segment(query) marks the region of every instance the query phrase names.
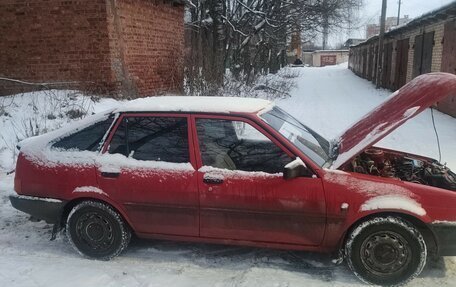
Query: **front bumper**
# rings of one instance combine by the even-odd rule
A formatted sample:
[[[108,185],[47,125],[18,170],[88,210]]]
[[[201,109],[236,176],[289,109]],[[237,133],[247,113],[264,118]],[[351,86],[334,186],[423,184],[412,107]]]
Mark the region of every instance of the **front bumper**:
[[[41,198],[29,196],[15,195],[11,195],[9,198],[12,206],[17,209],[21,211],[29,214],[35,218],[45,221],[52,224],[59,223],[63,212],[66,201],[59,200],[55,199],[45,198]]]
[[[456,224],[450,223],[443,222],[437,223],[428,224],[433,233],[437,242],[438,255],[443,256],[456,256]]]

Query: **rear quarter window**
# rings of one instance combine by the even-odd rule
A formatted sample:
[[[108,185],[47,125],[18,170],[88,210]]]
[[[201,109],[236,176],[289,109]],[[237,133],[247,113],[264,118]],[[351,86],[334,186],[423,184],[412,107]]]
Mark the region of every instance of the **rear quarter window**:
[[[101,147],[102,141],[104,137],[108,131],[113,121],[113,115],[107,119],[103,121],[94,124],[70,135],[62,138],[56,141],[52,144],[52,148],[56,149],[65,150],[90,151],[98,151]]]

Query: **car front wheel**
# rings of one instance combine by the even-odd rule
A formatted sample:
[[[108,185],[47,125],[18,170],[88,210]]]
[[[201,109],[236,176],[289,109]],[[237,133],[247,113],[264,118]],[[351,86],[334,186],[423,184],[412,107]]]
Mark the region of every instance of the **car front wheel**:
[[[67,219],[66,230],[67,236],[72,246],[82,255],[95,259],[104,260],[108,260],[118,255],[127,247],[131,237],[130,230],[120,215],[109,206],[103,203],[94,201],[85,201],[75,206],[71,211]]]
[[[395,217],[377,217],[362,223],[352,230],[347,240],[345,248],[345,252],[348,264],[350,268],[356,275],[359,278],[366,283],[385,286],[396,286],[405,284],[420,274],[426,264],[427,250],[425,240],[419,231],[410,223],[402,219]]]

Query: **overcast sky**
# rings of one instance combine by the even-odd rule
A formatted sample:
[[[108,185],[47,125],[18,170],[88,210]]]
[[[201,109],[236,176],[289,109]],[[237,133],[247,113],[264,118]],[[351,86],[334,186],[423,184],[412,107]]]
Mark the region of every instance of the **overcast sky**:
[[[364,5],[359,12],[360,20],[357,24],[358,28],[354,29],[351,33],[336,33],[339,35],[333,35],[331,42],[336,43],[344,42],[349,36],[355,38],[365,38],[365,26],[369,23],[377,23],[381,14],[381,10],[382,0],[364,0]],[[409,15],[409,17],[414,18],[418,17],[423,14],[455,1],[456,0],[402,0],[401,13],[401,18],[405,15]],[[398,0],[387,0],[387,16],[397,16]]]
[[[401,11],[401,16],[405,15],[409,15],[410,17],[414,18],[440,7],[454,1],[455,0],[402,0]],[[364,11],[366,16],[369,17],[379,19],[381,12],[381,0],[364,0]],[[387,16],[396,16],[398,9],[398,0],[387,0]]]

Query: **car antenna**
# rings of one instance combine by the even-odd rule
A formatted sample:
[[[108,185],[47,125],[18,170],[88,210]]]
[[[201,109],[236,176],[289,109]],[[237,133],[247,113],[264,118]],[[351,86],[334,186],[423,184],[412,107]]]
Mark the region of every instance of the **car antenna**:
[[[440,141],[437,129],[436,128],[435,120],[434,115],[434,109],[435,108],[431,107],[431,114],[433,126],[436,137],[438,147],[439,155],[439,163],[441,163],[442,157],[441,150]]]

